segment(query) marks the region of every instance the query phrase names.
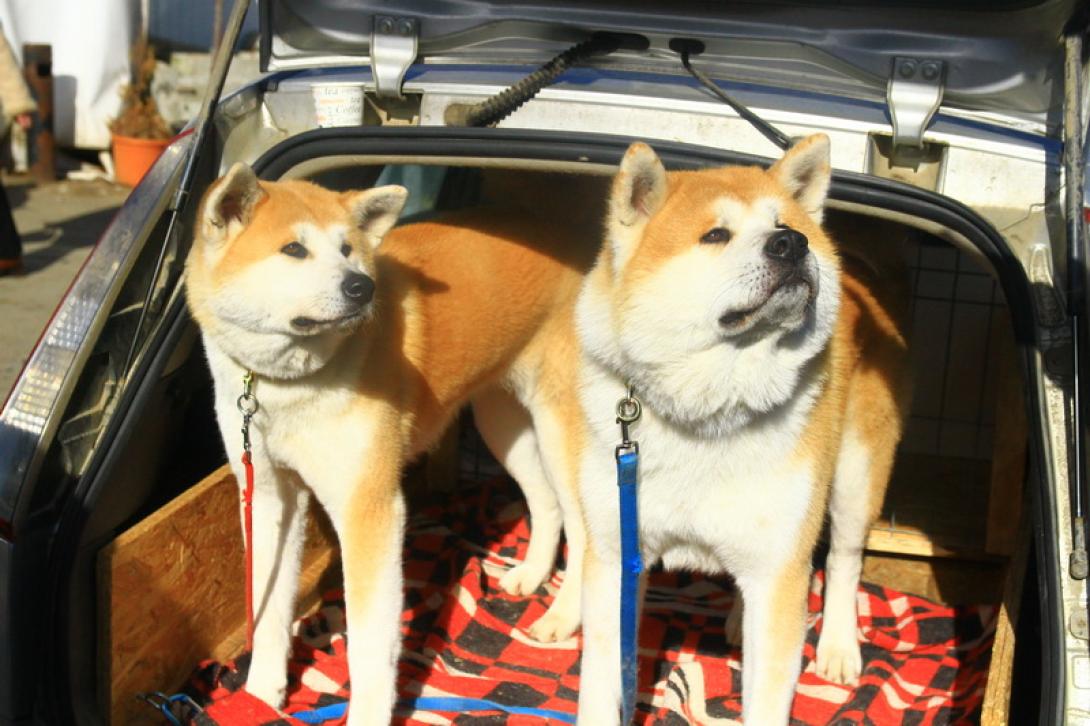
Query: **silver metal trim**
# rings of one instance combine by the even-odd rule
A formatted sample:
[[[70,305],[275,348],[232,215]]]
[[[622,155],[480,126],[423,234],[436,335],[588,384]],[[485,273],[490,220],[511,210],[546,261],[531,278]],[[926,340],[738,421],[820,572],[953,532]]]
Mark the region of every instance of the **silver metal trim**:
[[[898,57],[894,61],[887,89],[887,102],[893,127],[893,148],[904,147],[922,148],[923,144],[923,135],[943,98],[946,69],[945,63],[938,60]]]
[[[192,134],[175,140],[164,152],[140,184],[134,189],[103,234],[52,318],[0,411],[0,518],[15,524],[18,512],[27,504],[21,493],[24,482],[32,480],[57,429],[76,382],[116,301],[121,288],[157,221],[168,206],[184,161],[193,142]]]
[[[405,74],[417,57],[419,25],[417,19],[384,15],[374,16],[370,44],[370,61],[377,94],[380,98],[402,98],[401,87]]]

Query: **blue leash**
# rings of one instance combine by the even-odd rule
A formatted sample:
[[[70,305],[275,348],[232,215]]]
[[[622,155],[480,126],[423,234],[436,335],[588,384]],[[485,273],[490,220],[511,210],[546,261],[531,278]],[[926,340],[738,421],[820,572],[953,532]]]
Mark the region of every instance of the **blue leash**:
[[[643,567],[639,541],[638,506],[638,443],[630,439],[629,426],[640,418],[642,407],[629,385],[626,397],[617,403],[617,422],[621,425],[622,442],[616,449],[620,518],[621,553],[620,647],[622,699],[622,726],[629,726],[634,716],[637,695],[639,583]]]
[[[574,714],[548,709],[508,705],[484,699],[451,697],[420,697],[399,702],[400,707],[413,710],[443,712],[453,712],[498,711],[514,715],[536,716],[555,722],[575,724],[577,718]],[[141,698],[161,712],[172,726],[182,726],[183,721],[174,712],[179,706],[182,710],[181,715],[186,723],[203,710],[187,694],[167,696],[159,691],[148,694],[139,694]],[[349,704],[345,701],[287,715],[306,724],[322,724],[328,721],[343,718]]]
[[[507,705],[484,699],[449,697],[420,697],[401,702],[398,706],[415,710],[445,712],[498,711],[514,715],[536,716],[559,722],[574,724],[576,720],[576,715],[554,710]],[[288,714],[293,718],[308,724],[321,724],[329,720],[343,717],[347,708],[347,702],[342,702],[307,711]]]

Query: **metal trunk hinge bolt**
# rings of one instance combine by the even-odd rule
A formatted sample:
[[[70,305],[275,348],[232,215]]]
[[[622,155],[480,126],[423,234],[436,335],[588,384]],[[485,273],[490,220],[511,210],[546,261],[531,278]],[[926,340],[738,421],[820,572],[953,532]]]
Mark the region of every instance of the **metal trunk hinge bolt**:
[[[893,68],[887,88],[887,102],[893,129],[893,146],[894,154],[906,156],[906,165],[910,165],[913,151],[921,152],[924,147],[924,133],[943,99],[946,66],[945,61],[900,57],[893,60]]]
[[[419,22],[413,18],[379,15],[374,17],[370,47],[371,67],[376,89],[376,95],[381,98],[402,98],[401,88],[405,74],[417,57],[418,45]]]

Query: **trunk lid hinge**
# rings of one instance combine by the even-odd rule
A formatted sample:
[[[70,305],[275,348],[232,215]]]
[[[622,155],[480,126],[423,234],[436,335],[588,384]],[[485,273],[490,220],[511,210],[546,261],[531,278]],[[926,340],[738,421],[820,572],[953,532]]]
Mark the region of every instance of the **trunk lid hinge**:
[[[419,21],[413,18],[384,15],[376,15],[373,20],[370,48],[371,67],[376,89],[376,95],[380,98],[402,98],[401,88],[405,74],[417,57],[419,36]]]
[[[893,61],[893,66],[887,89],[887,104],[893,128],[892,149],[892,164],[898,166],[917,166],[925,150],[924,133],[942,101],[944,90],[946,66],[944,61],[896,56]]]

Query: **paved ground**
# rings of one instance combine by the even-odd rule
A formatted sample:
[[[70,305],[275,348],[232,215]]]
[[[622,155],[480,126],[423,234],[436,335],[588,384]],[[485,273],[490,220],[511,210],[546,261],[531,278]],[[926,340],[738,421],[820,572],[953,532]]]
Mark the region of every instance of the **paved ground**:
[[[101,181],[85,182],[63,181],[37,186],[10,180],[4,183],[23,239],[26,274],[20,277],[0,277],[0,402],[2,402],[57,304],[101,233],[129,192],[129,188]]]

